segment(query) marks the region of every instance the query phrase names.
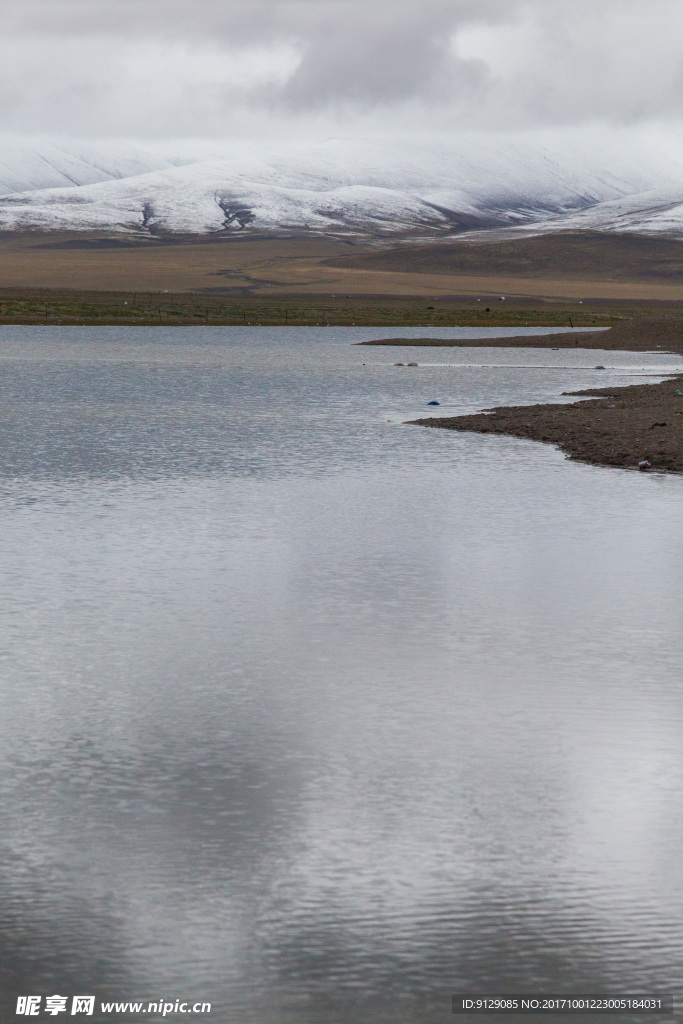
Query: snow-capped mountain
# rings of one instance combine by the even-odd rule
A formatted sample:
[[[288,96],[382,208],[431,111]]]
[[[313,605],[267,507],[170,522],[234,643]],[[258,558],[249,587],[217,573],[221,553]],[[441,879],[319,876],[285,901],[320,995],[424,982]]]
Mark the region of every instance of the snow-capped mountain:
[[[663,235],[668,237],[683,238],[683,186],[672,188],[652,189],[600,203],[584,210],[549,218],[532,225],[533,233],[584,230],[651,235]],[[511,234],[528,233],[527,229],[515,228]]]
[[[578,142],[559,137],[468,135],[449,141],[416,138],[388,141],[337,139],[317,144],[272,148],[247,144],[216,146],[214,152],[198,159],[187,146],[176,152],[150,152],[131,146],[59,146],[48,144],[0,149],[0,229],[95,230],[142,233],[269,232],[348,232],[364,235],[418,234],[429,235],[518,226],[533,230],[595,229],[658,232],[683,236],[683,149],[633,145],[631,140],[595,136]]]
[[[172,166],[165,158],[145,151],[134,145],[113,142],[60,144],[49,140],[30,141],[0,138],[0,196],[28,191],[87,185],[97,182],[134,176]]]

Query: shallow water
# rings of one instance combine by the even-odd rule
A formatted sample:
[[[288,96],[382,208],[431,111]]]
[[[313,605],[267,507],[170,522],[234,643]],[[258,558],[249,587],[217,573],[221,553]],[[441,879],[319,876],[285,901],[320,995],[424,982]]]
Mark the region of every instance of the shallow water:
[[[560,400],[563,392],[676,369],[676,356],[592,351],[352,348],[350,342],[383,335],[368,329],[4,328],[0,328],[1,647],[1,976],[8,1020],[21,993],[95,993],[99,999],[210,1000],[218,1024],[444,1023],[453,992],[537,991],[625,992],[676,989],[683,953],[683,713],[681,628],[683,615],[683,480],[573,464],[551,447],[514,439],[405,427],[435,399],[446,416],[499,404]]]

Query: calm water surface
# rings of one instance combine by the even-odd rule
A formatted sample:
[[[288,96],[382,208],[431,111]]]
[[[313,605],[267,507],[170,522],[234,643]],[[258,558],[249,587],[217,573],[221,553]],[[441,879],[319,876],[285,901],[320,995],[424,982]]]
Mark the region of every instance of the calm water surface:
[[[365,329],[4,328],[0,328],[1,684],[0,978],[9,1021],[20,993],[96,994],[98,999],[211,1000],[216,1024],[445,1024],[452,992],[676,990],[683,960],[683,480],[573,464],[551,447],[520,441],[403,426],[436,399],[445,415],[499,404],[561,400],[561,392],[676,368],[675,357],[658,354],[541,350],[352,348],[350,342],[383,334]]]

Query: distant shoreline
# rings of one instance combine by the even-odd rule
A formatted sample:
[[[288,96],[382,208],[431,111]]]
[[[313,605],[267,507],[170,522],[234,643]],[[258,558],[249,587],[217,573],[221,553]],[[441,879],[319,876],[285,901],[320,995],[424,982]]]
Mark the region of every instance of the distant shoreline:
[[[563,405],[554,404],[502,407],[471,415],[421,419],[409,422],[416,425],[445,429],[512,436],[556,445],[571,459],[595,465],[634,469],[646,459],[654,471],[683,473],[683,394],[683,375],[657,384],[622,386],[563,393],[569,395],[586,396],[592,400]],[[653,351],[657,349],[683,355],[683,321],[649,320],[625,321],[601,335],[603,343],[579,346],[610,350]],[[535,336],[536,347],[571,348],[562,342],[568,335]],[[496,345],[513,340],[519,344],[522,339],[495,339]],[[477,340],[468,344],[488,345],[488,340]],[[593,334],[583,333],[582,338],[596,338]]]
[[[552,349],[579,347],[584,348],[610,348],[614,345],[598,344],[596,338],[606,338],[611,329],[598,328],[591,330],[567,330],[545,335],[518,335],[506,337],[492,337],[480,336],[473,338],[446,339],[442,338],[391,338],[354,343],[359,346],[422,347],[436,348],[447,347],[497,347],[554,348]]]
[[[360,346],[421,347],[497,347],[550,348],[554,349],[573,348],[631,351],[651,351],[662,349],[683,354],[683,319],[669,318],[642,317],[625,320],[608,329],[578,329],[546,334],[493,337],[478,336],[473,338],[389,338],[355,343]]]

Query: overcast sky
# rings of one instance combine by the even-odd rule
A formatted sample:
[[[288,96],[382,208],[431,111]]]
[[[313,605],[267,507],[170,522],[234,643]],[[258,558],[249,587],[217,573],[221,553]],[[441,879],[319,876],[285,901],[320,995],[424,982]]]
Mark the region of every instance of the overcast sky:
[[[683,109],[683,3],[678,0],[294,0],[5,0],[0,17],[0,132],[88,137],[119,136],[148,140],[178,137],[312,139],[338,133],[409,132],[417,128],[452,134],[463,128],[529,128],[575,126],[595,120],[615,125],[680,122]]]

